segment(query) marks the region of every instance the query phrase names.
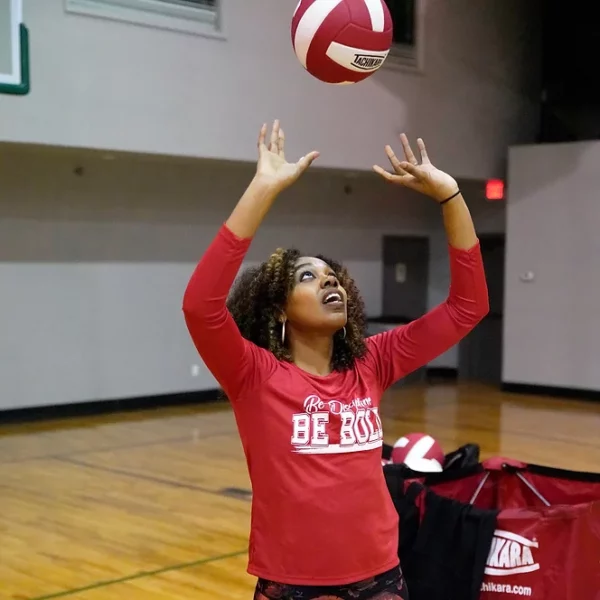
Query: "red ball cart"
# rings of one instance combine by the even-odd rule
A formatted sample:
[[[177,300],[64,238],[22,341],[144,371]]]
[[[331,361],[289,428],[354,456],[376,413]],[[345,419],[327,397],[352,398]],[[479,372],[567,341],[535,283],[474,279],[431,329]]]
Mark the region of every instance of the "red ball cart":
[[[519,597],[541,600],[600,600],[600,473],[586,473],[530,464],[500,457],[479,461],[479,446],[470,443],[447,455],[442,473],[417,473],[401,465],[387,464],[383,466],[388,486],[394,500],[416,483],[436,495],[477,509],[495,511],[495,527],[489,535],[487,558],[481,566],[478,600],[514,600]],[[390,458],[392,446],[384,445],[382,459]],[[406,573],[411,600],[421,600],[411,594],[410,575]],[[430,536],[426,543],[436,545],[436,536]]]

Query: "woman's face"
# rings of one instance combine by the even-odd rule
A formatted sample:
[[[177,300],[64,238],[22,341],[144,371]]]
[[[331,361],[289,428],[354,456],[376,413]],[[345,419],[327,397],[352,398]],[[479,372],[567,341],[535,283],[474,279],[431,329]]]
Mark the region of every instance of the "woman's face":
[[[336,275],[328,264],[319,259],[312,257],[301,257],[296,261],[294,275],[294,285],[288,297],[285,309],[285,317],[294,328],[305,331],[332,334],[346,325],[347,319],[347,295],[345,290],[340,286]]]

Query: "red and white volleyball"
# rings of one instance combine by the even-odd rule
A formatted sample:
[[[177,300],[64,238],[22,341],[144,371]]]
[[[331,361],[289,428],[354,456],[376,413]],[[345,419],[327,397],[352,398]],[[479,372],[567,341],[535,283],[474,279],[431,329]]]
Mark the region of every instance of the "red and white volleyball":
[[[392,462],[397,464],[404,463],[411,469],[418,472],[442,472],[445,456],[441,446],[435,439],[428,435],[423,433],[410,433],[398,439],[394,445],[391,456]]]
[[[291,31],[294,50],[299,61],[310,74],[324,82],[334,84],[348,84],[362,81],[377,71],[385,61],[391,48],[393,37],[393,27],[390,12],[384,0],[300,0],[293,15]]]

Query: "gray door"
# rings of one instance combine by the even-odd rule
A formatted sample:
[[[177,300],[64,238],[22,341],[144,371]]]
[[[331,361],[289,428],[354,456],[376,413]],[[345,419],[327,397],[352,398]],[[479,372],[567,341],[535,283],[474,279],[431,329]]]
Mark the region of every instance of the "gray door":
[[[488,315],[484,319],[459,345],[459,378],[465,380],[472,380],[497,385],[501,384],[502,362],[502,339],[503,321],[505,241],[504,235],[481,235],[480,240],[489,294],[490,310]]]
[[[383,313],[380,319],[388,328],[407,323],[423,315],[427,309],[429,265],[429,241],[428,237],[406,236],[384,236],[383,241]],[[397,385],[402,385],[421,382],[425,380],[426,367],[422,367],[401,380]]]
[[[396,322],[407,322],[419,317],[427,311],[427,304],[429,268],[429,239],[425,237],[401,236],[385,236],[383,240],[383,260],[384,266],[383,289],[383,317]]]

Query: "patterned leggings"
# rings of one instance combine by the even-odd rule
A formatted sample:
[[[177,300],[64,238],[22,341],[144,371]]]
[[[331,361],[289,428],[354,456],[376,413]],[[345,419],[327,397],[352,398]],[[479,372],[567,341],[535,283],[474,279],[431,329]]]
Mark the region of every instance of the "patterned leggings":
[[[255,593],[254,600],[410,600],[406,585],[400,566],[380,575],[352,584],[341,586],[304,586],[288,585],[262,579],[258,580]]]

